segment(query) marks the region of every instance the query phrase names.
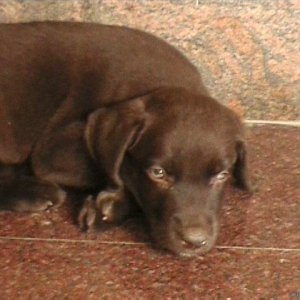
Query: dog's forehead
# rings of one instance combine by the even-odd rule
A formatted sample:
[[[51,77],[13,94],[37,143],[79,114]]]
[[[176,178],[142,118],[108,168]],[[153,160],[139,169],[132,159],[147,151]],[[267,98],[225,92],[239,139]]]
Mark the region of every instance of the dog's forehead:
[[[170,89],[166,88],[161,90],[156,94],[152,95],[147,104],[147,109],[152,115],[154,121],[152,125],[158,125],[161,127],[166,127],[168,126],[177,131],[188,129],[191,132],[203,129],[207,131],[217,130],[222,126],[228,126],[233,116],[230,110],[209,96],[198,94],[194,94],[182,88],[174,88]]]
[[[138,154],[143,160],[153,164],[172,165],[176,165],[181,168],[185,167],[190,169],[194,168],[206,168],[206,165],[212,164],[216,165],[222,162],[226,158],[230,144],[232,138],[227,138],[224,130],[220,130],[221,127],[216,124],[210,124],[202,118],[200,114],[194,113],[192,116],[179,114],[179,117],[173,114],[169,117],[165,116],[161,117],[159,121],[153,122],[145,132],[139,146]]]
[[[201,120],[191,119],[182,119],[180,120],[172,120],[167,124],[162,122],[157,124],[150,129],[148,134],[145,135],[145,137],[153,147],[153,150],[156,150],[157,154],[161,154],[165,156],[183,155],[187,157],[193,156],[195,154],[200,154],[205,155],[211,154],[215,155],[215,153],[220,151],[225,145],[224,137],[217,126],[207,126],[207,124],[202,124]]]
[[[176,101],[175,105],[170,105],[158,113],[155,113],[152,121],[148,129],[148,137],[156,144],[160,144],[166,147],[172,147],[190,150],[196,148],[209,146],[210,147],[218,146],[218,144],[223,143],[223,138],[230,138],[235,128],[232,118],[232,114],[228,113],[228,109],[218,103],[214,99],[200,98],[187,98],[182,101]]]
[[[225,107],[209,97],[200,95],[194,95],[182,90],[170,91],[166,90],[161,93],[150,101],[147,105],[147,110],[150,117],[141,138],[133,150],[135,156],[141,161],[150,163],[165,164],[163,163],[182,165],[181,167],[197,165],[198,166],[208,164],[212,161],[223,161],[232,151],[232,147],[239,124],[236,120],[235,115]]]

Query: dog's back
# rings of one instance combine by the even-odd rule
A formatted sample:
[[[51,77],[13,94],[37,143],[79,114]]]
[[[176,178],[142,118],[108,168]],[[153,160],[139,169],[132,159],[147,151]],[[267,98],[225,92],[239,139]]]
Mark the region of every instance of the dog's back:
[[[181,86],[196,92],[207,93],[201,82],[200,75],[194,66],[177,50],[162,40],[142,31],[121,27],[82,23],[62,22],[35,22],[19,24],[0,24],[0,132],[2,139],[0,143],[0,163],[18,163],[24,161],[30,153],[33,145],[57,110],[67,101],[71,102],[67,114],[76,118],[81,116],[105,104],[122,101],[144,94],[161,86]]]

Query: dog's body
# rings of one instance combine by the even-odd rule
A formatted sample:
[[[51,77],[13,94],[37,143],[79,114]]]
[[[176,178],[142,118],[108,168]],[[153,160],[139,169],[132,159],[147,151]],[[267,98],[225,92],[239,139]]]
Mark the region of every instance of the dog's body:
[[[79,217],[80,226],[92,227],[98,217],[104,222],[116,222],[122,220],[128,213],[127,193],[132,194],[145,213],[153,231],[153,235],[160,245],[177,253],[184,254],[190,252],[182,243],[196,245],[204,252],[211,248],[216,238],[217,230],[217,213],[224,183],[228,172],[233,172],[237,185],[249,190],[245,160],[242,125],[232,112],[209,97],[196,68],[178,51],[160,39],[140,31],[121,27],[90,24],[44,22],[38,23],[0,25],[0,198],[0,208],[25,211],[42,210],[62,201],[65,195],[60,186],[101,191],[96,200],[88,197]]]

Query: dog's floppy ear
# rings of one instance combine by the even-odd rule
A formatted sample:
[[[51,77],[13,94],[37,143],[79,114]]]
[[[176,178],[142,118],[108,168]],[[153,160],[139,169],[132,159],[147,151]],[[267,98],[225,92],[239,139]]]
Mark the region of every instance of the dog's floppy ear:
[[[233,176],[235,181],[235,185],[239,188],[250,192],[253,192],[253,188],[249,178],[248,169],[247,152],[246,143],[241,139],[239,139],[236,143],[236,149],[237,157],[233,170]]]
[[[138,141],[142,134],[145,123],[145,105],[144,103],[147,97],[145,96],[130,101],[108,107],[100,108],[89,115],[85,131],[85,139],[90,154],[95,161],[98,162],[101,167],[105,172],[108,177],[110,188],[116,189],[122,187],[122,182],[119,173],[122,162],[127,149],[133,145]]]

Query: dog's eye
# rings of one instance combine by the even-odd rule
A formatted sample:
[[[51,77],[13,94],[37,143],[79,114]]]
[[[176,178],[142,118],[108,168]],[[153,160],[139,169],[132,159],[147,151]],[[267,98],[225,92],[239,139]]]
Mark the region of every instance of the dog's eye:
[[[215,176],[215,179],[218,181],[224,181],[229,176],[229,172],[227,171],[223,171],[219,173]]]
[[[148,171],[149,176],[154,179],[164,179],[166,175],[166,174],[165,170],[161,167],[157,166],[153,166],[149,168]]]

